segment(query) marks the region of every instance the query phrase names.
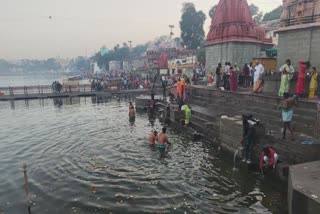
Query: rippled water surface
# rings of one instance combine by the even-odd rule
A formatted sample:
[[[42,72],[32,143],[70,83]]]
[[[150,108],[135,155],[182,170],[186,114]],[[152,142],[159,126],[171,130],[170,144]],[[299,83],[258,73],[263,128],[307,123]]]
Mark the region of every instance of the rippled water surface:
[[[234,172],[232,158],[223,154],[219,154],[215,147],[203,142],[193,142],[181,133],[168,128],[169,137],[174,146],[165,158],[161,158],[158,151],[148,146],[147,137],[152,127],[160,129],[163,125],[159,120],[144,113],[138,113],[134,126],[128,122],[128,100],[119,101],[115,99],[98,105],[89,98],[69,100],[42,100],[7,102],[0,102],[0,118],[1,123],[0,138],[0,210],[7,214],[27,213],[22,167],[23,162],[27,162],[31,205],[31,213],[222,213],[286,213],[285,193],[280,184],[268,178],[262,180],[258,174],[244,169]]]

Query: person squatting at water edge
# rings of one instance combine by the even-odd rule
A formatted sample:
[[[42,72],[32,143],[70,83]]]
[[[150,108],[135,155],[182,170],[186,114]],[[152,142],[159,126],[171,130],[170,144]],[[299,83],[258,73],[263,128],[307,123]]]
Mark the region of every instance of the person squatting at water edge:
[[[269,169],[275,169],[277,163],[279,158],[278,154],[276,153],[274,149],[269,146],[264,146],[263,150],[260,157],[260,169],[263,174]]]
[[[189,104],[183,104],[185,105],[181,106],[181,110],[185,112],[185,117],[180,120],[180,124],[186,126],[188,126],[190,123],[191,114],[191,110],[189,106],[187,105]]]
[[[291,122],[293,117],[293,108],[294,106],[298,106],[298,98],[295,94],[293,97],[290,97],[289,93],[284,93],[284,100],[281,101],[279,107],[282,113],[283,129],[283,139],[286,139],[286,132],[287,128],[288,128],[291,134],[291,139],[294,140],[294,136],[293,131],[291,126]]]
[[[159,143],[158,147],[160,151],[161,155],[161,156],[165,155],[167,146],[168,144],[168,149],[171,144],[168,139],[168,135],[166,133],[166,128],[164,127],[158,137],[158,145]],[[168,153],[168,150],[167,151]]]
[[[259,122],[258,120],[254,119],[252,115],[242,115],[243,121],[243,138],[241,142],[244,148],[244,157],[242,161],[248,163],[246,164],[251,164],[252,154],[255,143],[256,132],[255,127]]]

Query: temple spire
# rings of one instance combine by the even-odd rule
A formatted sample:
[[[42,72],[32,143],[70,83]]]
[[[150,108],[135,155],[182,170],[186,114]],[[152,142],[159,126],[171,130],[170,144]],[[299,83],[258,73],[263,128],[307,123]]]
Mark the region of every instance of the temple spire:
[[[248,4],[246,0],[220,0],[214,15],[212,19],[210,31],[207,36],[207,45],[228,42],[232,41],[260,43],[272,44],[271,39],[266,39],[264,29],[258,26],[253,19],[250,14],[250,10]]]

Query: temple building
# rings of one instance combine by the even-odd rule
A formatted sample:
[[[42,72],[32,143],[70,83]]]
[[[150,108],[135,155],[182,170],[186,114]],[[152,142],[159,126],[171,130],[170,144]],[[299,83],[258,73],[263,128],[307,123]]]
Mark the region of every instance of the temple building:
[[[247,63],[251,62],[252,58],[264,56],[263,52],[264,50],[273,46],[271,38],[266,39],[266,34],[264,29],[256,24],[251,16],[248,4],[246,0],[220,0],[212,20],[210,30],[207,36],[206,45],[206,67],[208,72],[213,71],[218,64],[227,62],[236,63],[241,66]]]
[[[278,67],[285,62],[288,57],[292,60],[294,66],[297,68],[297,61],[299,60],[310,61],[312,65],[317,66],[315,67],[320,68],[320,60],[319,62],[320,54],[320,0],[283,0],[283,7],[280,24],[280,29],[276,32],[279,34],[278,55]]]

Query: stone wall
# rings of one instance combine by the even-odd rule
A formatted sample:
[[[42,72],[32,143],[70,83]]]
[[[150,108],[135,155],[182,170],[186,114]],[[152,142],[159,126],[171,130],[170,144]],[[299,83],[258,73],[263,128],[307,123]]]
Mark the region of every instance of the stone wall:
[[[264,79],[264,87],[263,92],[267,94],[278,96],[278,92],[280,87],[281,81],[281,77],[279,76],[265,76]],[[292,94],[295,94],[295,90],[297,82],[297,79],[295,78],[290,81],[290,91],[288,91]],[[309,91],[310,80],[308,78],[306,81],[306,95],[308,95]],[[318,89],[316,93],[318,96],[320,93],[320,87],[318,87]],[[320,79],[318,82],[318,85],[320,85]],[[299,73],[295,74],[298,75],[298,74]]]
[[[289,31],[285,31],[279,32],[278,56],[278,63],[277,67],[279,68],[281,66],[285,63],[286,59],[291,59],[293,65],[298,72],[298,66],[297,62],[300,60],[306,61],[310,61],[312,65],[320,69],[320,60],[319,62],[320,54],[320,27],[311,27],[313,28],[300,29]]]
[[[241,68],[245,63],[249,63],[252,59],[253,58],[260,57],[261,48],[260,44],[253,43],[227,42],[228,43],[224,43],[213,45],[207,46],[206,49],[206,68],[208,72],[215,71],[216,67],[217,67],[218,63],[220,63],[224,64],[225,62],[238,63],[238,64]]]

